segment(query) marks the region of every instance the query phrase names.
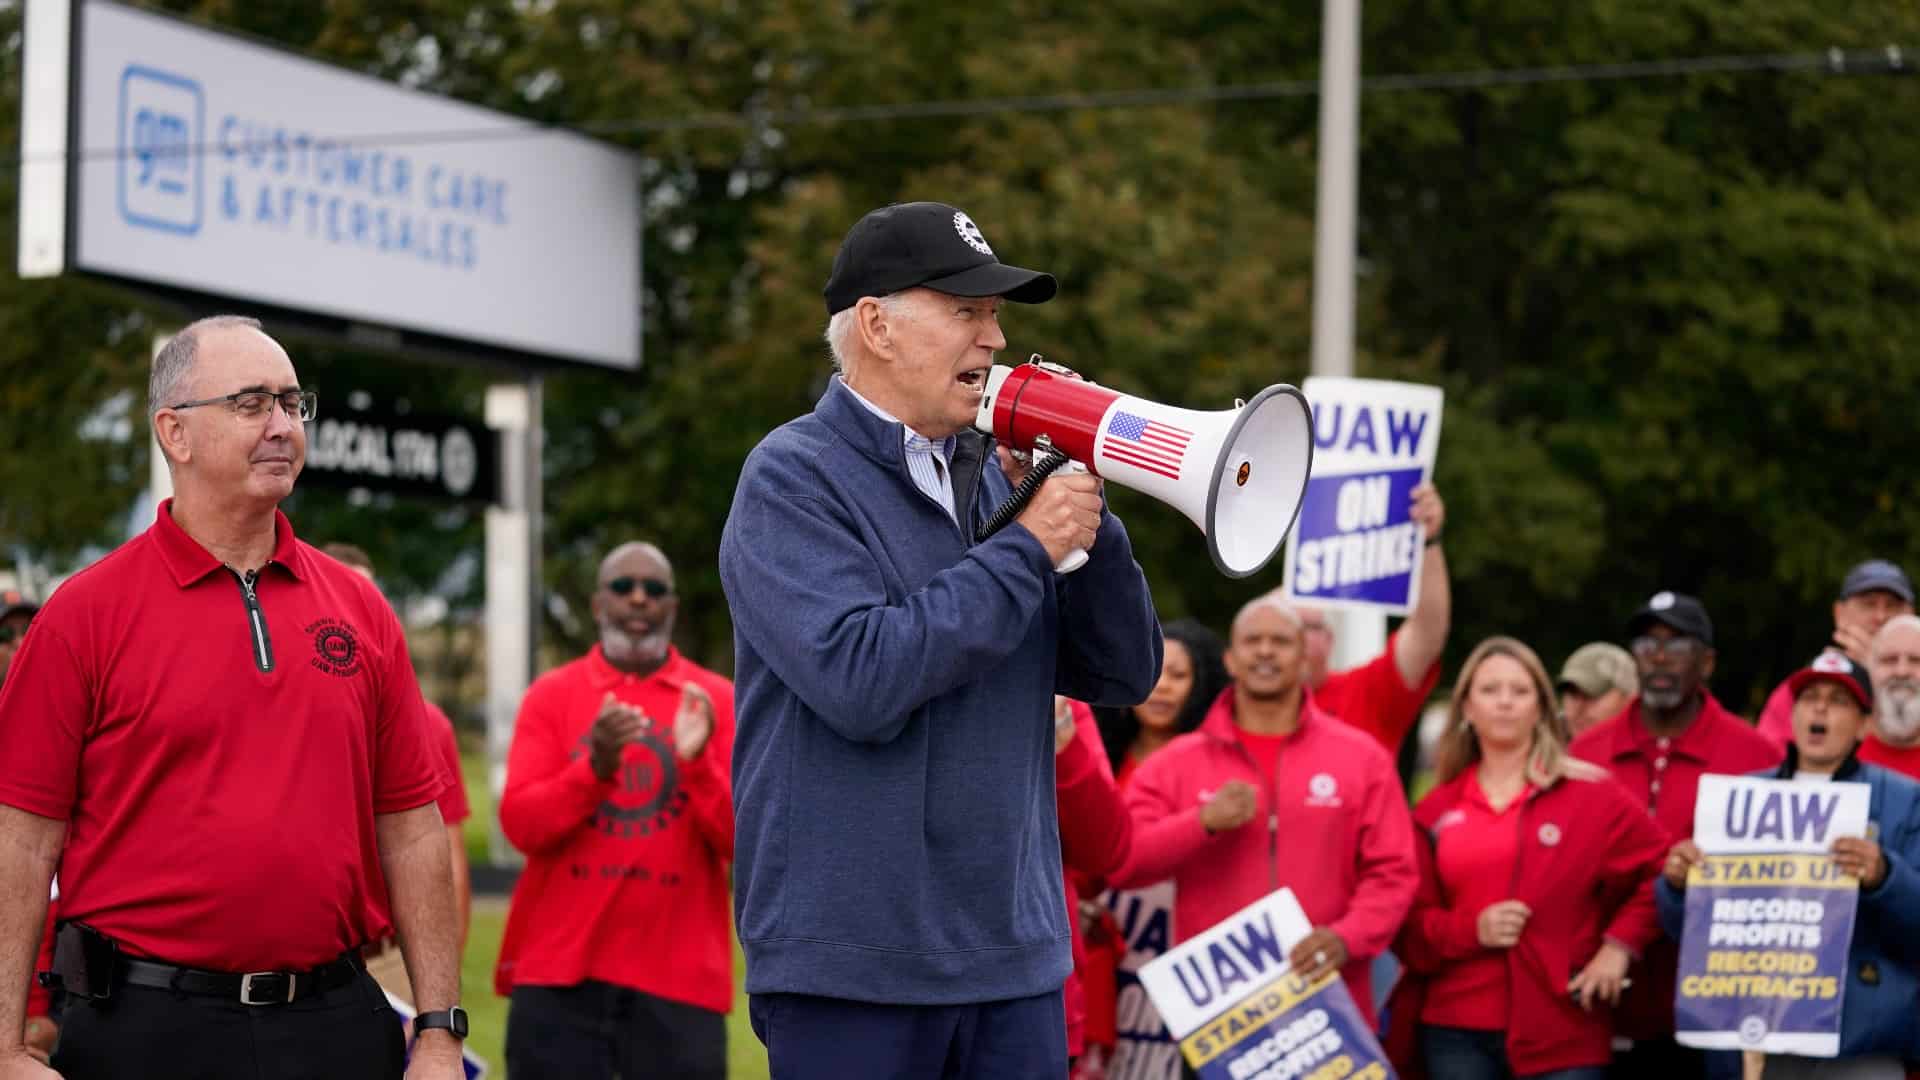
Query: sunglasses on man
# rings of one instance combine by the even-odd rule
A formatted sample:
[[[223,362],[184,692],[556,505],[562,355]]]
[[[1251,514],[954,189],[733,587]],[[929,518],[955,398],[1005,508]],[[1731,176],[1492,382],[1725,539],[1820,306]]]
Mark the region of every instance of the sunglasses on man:
[[[620,576],[609,581],[603,586],[616,595],[627,598],[636,588],[641,589],[647,597],[657,600],[670,595],[673,590],[670,584],[662,580],[654,578],[637,578],[630,576]]]
[[[23,638],[27,630],[27,625],[9,625],[0,625],[0,645],[10,645]]]

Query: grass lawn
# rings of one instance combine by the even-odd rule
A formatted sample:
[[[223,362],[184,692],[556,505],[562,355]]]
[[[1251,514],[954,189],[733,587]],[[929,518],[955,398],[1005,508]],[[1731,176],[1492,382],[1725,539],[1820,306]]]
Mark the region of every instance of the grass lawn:
[[[508,908],[506,897],[475,896],[471,929],[462,966],[462,1003],[471,1016],[470,1048],[489,1063],[491,1080],[506,1078],[504,1047],[507,1004],[493,992],[492,979]],[[728,1018],[729,1080],[766,1080],[769,1072],[765,1051],[748,1024],[745,996],[737,991],[743,980],[744,962],[736,942],[734,949],[736,998]],[[467,846],[471,859],[486,859],[488,827],[494,812],[482,754],[463,754],[463,769],[473,815],[466,824]]]

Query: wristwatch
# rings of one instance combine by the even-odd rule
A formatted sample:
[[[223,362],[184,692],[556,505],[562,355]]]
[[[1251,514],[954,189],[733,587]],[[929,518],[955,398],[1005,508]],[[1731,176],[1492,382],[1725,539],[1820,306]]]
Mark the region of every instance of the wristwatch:
[[[456,1039],[464,1040],[469,1033],[468,1014],[464,1009],[456,1005],[447,1010],[420,1013],[414,1020],[414,1030],[416,1037],[423,1031],[437,1029],[449,1031]]]

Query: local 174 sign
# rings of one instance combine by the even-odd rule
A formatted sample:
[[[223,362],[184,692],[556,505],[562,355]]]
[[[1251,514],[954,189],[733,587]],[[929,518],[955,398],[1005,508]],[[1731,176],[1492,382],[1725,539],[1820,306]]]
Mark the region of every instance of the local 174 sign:
[[[1399,382],[1333,377],[1309,377],[1302,388],[1314,414],[1314,466],[1296,526],[1288,541],[1284,587],[1290,596],[1319,605],[1353,607],[1405,615],[1417,594],[1424,537],[1411,516],[1412,489],[1429,480],[1438,450],[1444,393],[1437,387]]]
[[[307,456],[299,482],[310,485],[479,502],[494,502],[498,489],[498,435],[477,422],[440,416],[411,414],[404,416],[367,412],[347,412],[331,417],[324,412],[307,426]]]
[[[1185,942],[1141,970],[1140,979],[1200,1080],[1393,1080],[1394,1074],[1379,1044],[1337,972],[1311,982],[1290,968],[1286,955],[1312,928],[1291,890],[1281,888]]]
[[[1694,838],[1706,857],[1689,872],[1675,994],[1676,1040],[1699,1048],[1827,1057],[1837,1055],[1850,945],[1859,896],[1857,880],[1842,874],[1830,853],[1834,839],[1867,835],[1871,790],[1862,783],[1810,783],[1712,775],[1702,778],[1697,795]]]

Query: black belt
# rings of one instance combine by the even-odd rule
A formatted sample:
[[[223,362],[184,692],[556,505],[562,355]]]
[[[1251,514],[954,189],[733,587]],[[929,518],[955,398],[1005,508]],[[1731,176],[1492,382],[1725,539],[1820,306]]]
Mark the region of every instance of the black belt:
[[[120,962],[122,981],[131,985],[234,1000],[253,1006],[288,1004],[296,1000],[345,986],[354,981],[360,969],[349,959],[343,958],[307,971],[267,971],[238,974],[214,972],[125,957]]]

